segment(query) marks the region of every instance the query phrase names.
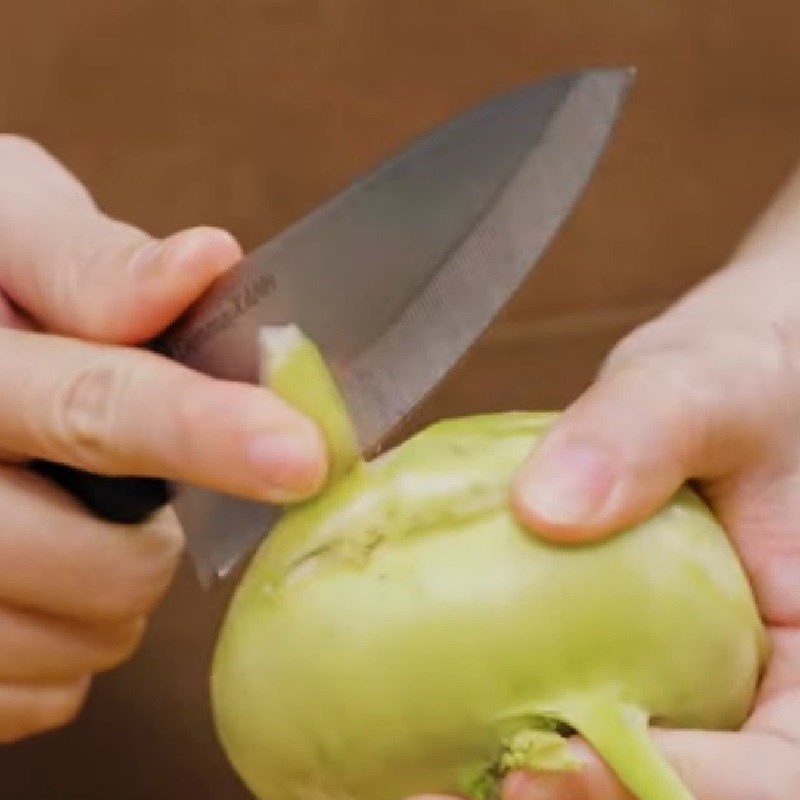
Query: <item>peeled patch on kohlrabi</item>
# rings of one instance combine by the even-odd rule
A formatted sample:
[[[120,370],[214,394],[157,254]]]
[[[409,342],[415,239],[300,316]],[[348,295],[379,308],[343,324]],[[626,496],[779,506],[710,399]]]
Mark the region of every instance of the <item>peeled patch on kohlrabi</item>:
[[[576,731],[589,741],[639,800],[688,800],[691,796],[651,742],[647,724],[733,730],[745,720],[768,648],[747,580],[724,533],[700,499],[686,487],[651,518],[600,543],[568,548],[547,543],[519,526],[509,509],[509,483],[517,466],[554,420],[555,414],[519,412],[484,415],[437,423],[371,463],[360,463],[344,406],[315,348],[294,329],[265,339],[277,367],[273,387],[317,419],[331,446],[336,470],[323,493],[287,513],[264,542],[241,581],[220,634],[212,670],[213,708],[219,737],[235,769],[261,800],[396,800],[419,792],[447,792],[488,800],[496,795],[501,776],[511,769],[577,769],[563,738]]]

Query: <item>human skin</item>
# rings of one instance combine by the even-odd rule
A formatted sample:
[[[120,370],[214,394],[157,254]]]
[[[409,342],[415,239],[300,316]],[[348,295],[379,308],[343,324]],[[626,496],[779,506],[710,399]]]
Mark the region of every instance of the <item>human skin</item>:
[[[114,525],[92,517],[69,495],[25,467],[30,458],[45,458],[106,474],[149,475],[181,480],[255,499],[282,501],[311,494],[323,483],[327,466],[323,441],[317,427],[266,389],[214,380],[136,347],[161,331],[241,257],[239,244],[225,231],[200,226],[160,240],[102,214],[82,185],[40,147],[22,138],[0,135],[0,565],[0,742],[10,742],[64,724],[79,711],[94,674],[119,664],[133,652],[144,630],[147,617],[168,586],[184,543],[175,514],[166,509],[140,526]]]
[[[748,574],[771,639],[772,655],[751,715],[740,732],[653,730],[655,739],[698,800],[786,800],[800,796],[800,171],[789,182],[744,240],[726,267],[699,286],[664,314],[630,334],[614,348],[592,386],[575,401],[518,472],[511,497],[518,517],[533,533],[556,541],[576,544],[603,537],[654,512],[685,480],[693,480],[729,533]],[[570,745],[586,766],[576,773],[510,773],[503,784],[502,800],[620,800],[631,798],[594,752],[577,738]]]

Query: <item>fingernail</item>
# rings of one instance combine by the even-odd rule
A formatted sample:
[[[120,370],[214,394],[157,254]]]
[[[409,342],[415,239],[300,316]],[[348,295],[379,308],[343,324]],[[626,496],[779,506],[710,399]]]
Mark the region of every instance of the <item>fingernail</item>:
[[[264,475],[266,499],[275,502],[288,502],[301,499],[316,491],[324,478],[324,464],[320,464],[319,447],[313,437],[304,432],[277,430],[270,432],[259,434],[250,440],[247,450],[250,463]]]
[[[210,228],[195,228],[172,235],[162,240],[153,240],[142,247],[131,260],[131,269],[140,276],[147,278],[157,277],[169,270],[183,270],[190,266],[196,270],[207,271],[213,276],[218,276],[228,271],[239,254],[238,246],[233,238],[223,231]]]
[[[601,510],[609,496],[614,483],[615,473],[610,460],[604,452],[591,445],[578,443],[554,447],[533,458],[532,462],[525,468],[520,478],[521,499],[531,513],[542,520],[557,524],[576,524],[588,522]]]
[[[182,268],[191,264],[195,269],[206,270],[218,277],[228,271],[241,255],[239,246],[231,235],[220,229],[205,227],[197,227],[174,235],[166,240],[164,257],[173,267]]]

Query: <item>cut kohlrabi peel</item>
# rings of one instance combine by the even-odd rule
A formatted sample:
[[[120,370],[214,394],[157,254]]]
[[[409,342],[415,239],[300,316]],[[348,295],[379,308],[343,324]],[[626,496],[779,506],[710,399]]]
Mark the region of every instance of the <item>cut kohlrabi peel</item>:
[[[733,730],[746,718],[768,646],[747,581],[725,534],[699,498],[686,487],[650,519],[601,543],[570,547],[548,544],[516,523],[509,506],[509,483],[516,468],[555,419],[555,414],[516,412],[478,416],[437,423],[371,463],[361,463],[345,408],[317,351],[295,328],[264,335],[272,387],[317,420],[332,450],[333,474],[322,494],[288,512],[266,539],[239,586],[220,635],[212,670],[212,699],[218,733],[232,764],[261,800],[395,800],[420,792],[449,792],[484,800],[495,798],[502,775],[513,769],[561,770],[579,768],[563,738],[576,731],[588,740],[639,800],[690,800],[691,795],[651,742],[647,724]]]

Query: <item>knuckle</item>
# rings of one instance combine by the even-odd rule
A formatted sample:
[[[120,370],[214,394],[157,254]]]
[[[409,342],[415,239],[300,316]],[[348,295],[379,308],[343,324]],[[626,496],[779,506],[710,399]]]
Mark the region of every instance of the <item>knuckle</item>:
[[[665,392],[665,398],[698,412],[719,411],[720,401],[725,408],[748,410],[764,408],[766,398],[775,412],[786,405],[786,398],[791,396],[793,408],[800,390],[800,364],[794,364],[796,346],[789,341],[791,335],[777,325],[728,325],[715,329],[693,329],[676,326],[671,328],[662,320],[658,325],[650,324],[628,335],[615,346],[604,363],[602,374],[609,375],[624,373],[652,382]]]
[[[109,218],[96,211],[91,216],[83,235],[73,238],[61,256],[59,267],[55,272],[57,283],[54,290],[62,309],[61,324],[66,330],[93,341],[117,343],[130,341],[130,329],[135,328],[135,314],[127,313],[119,314],[119,303],[96,302],[96,296],[86,292],[87,282],[95,275],[103,275],[103,285],[110,289],[109,273],[114,272],[112,278],[120,291],[124,288],[126,273],[121,269],[149,239],[144,233],[133,227]],[[129,286],[125,289],[125,297],[130,296],[135,287]]]
[[[55,436],[58,449],[65,451],[87,466],[91,466],[108,456],[112,434],[117,422],[122,398],[131,379],[127,371],[116,364],[105,362],[86,366],[70,374],[53,392],[50,430]]]
[[[723,325],[716,329],[706,325],[701,328],[667,324],[669,319],[663,318],[639,328],[621,339],[611,351],[604,364],[604,370],[611,371],[626,368],[642,367],[665,372],[666,379],[682,371],[695,380],[705,378],[705,383],[713,382],[727,384],[742,375],[742,365],[746,363],[748,380],[738,382],[751,386],[758,382],[759,393],[765,390],[775,394],[791,388],[795,394],[800,388],[800,361],[797,354],[800,350],[800,336],[788,327],[780,324],[747,323]]]

